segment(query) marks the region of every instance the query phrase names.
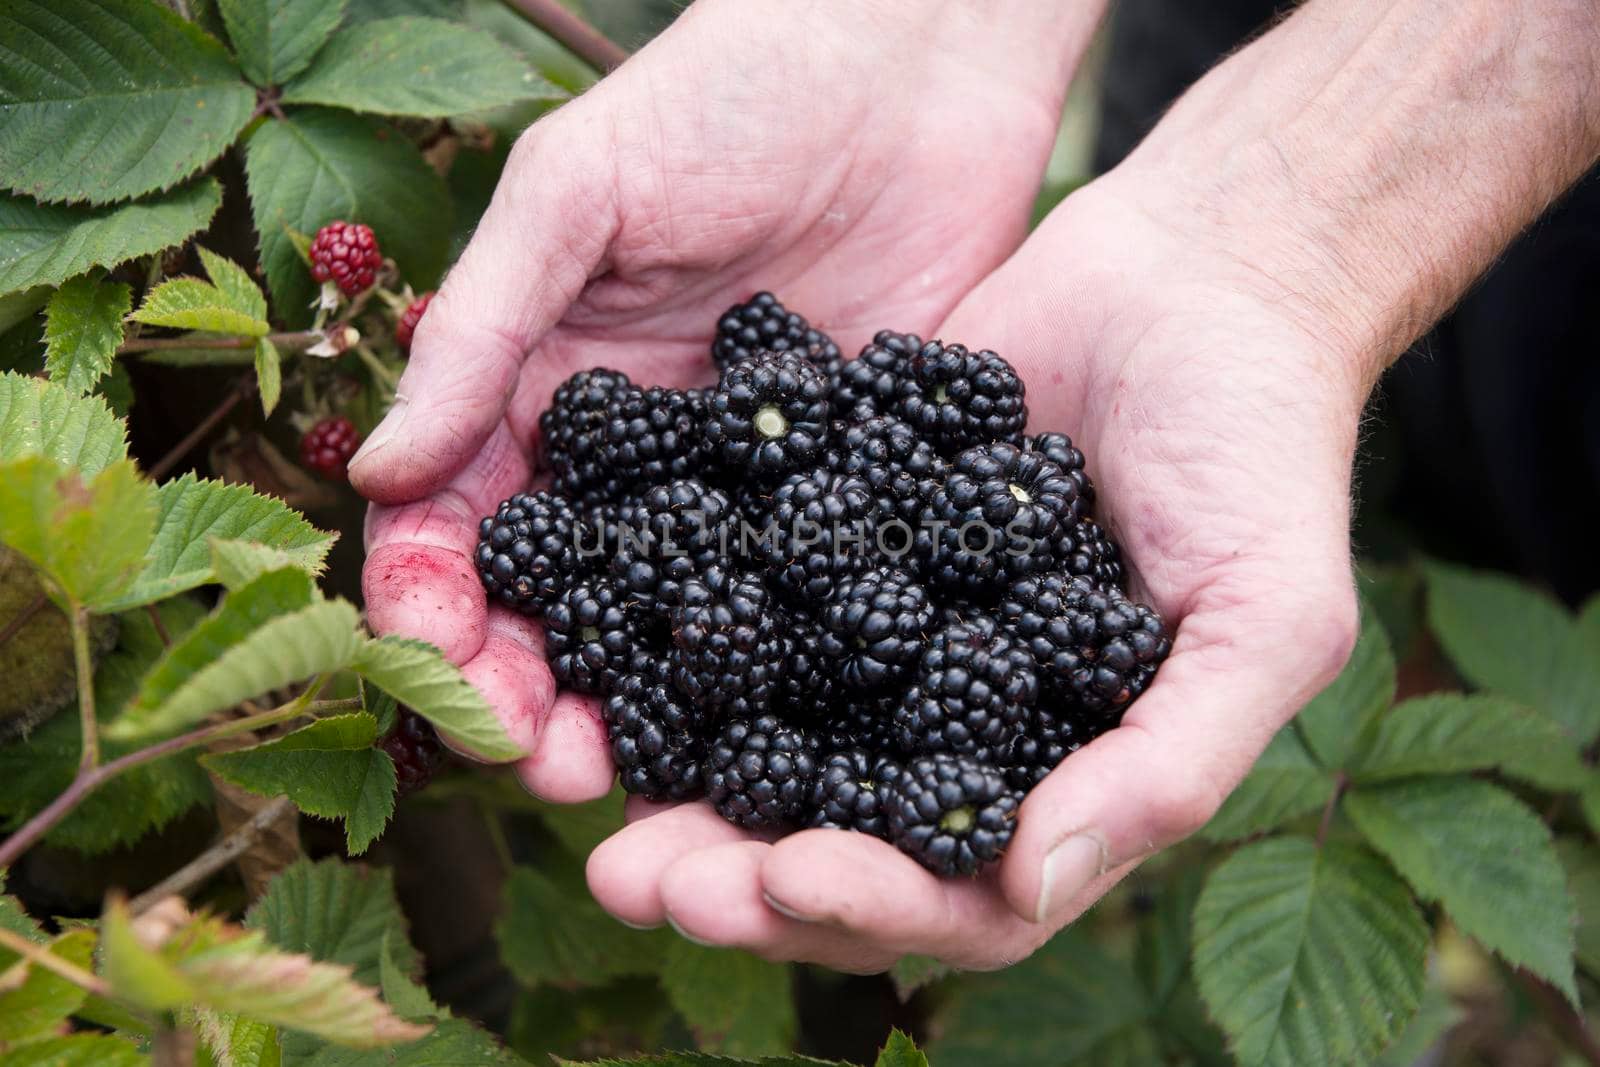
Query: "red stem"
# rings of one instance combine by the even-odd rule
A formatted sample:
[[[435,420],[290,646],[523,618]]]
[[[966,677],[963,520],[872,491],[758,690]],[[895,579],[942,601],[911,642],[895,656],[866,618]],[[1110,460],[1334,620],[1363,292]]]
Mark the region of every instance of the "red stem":
[[[606,73],[620,65],[628,56],[627,51],[607,38],[583,18],[566,8],[557,0],[506,0],[507,4],[517,10],[536,26],[594,69]]]

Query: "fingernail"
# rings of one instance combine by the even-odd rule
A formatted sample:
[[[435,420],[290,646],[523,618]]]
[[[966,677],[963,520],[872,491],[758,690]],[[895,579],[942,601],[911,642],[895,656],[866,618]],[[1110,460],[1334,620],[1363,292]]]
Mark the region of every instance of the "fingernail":
[[[350,460],[349,466],[353,467],[372,457],[389,445],[397,436],[404,422],[408,403],[404,398],[397,397],[389,412],[367,438]]]
[[[1099,839],[1088,834],[1079,834],[1061,841],[1046,855],[1041,868],[1041,886],[1035,914],[1035,921],[1042,924],[1050,920],[1053,910],[1064,905],[1105,870],[1105,846]]]
[[[764,892],[763,897],[768,906],[780,914],[792,920],[808,923],[814,923],[820,921],[815,917],[800,913],[790,906],[778,900],[769,893]]]
[[[613,916],[621,924],[635,931],[649,931],[659,929],[661,925],[660,923],[635,923],[619,917]]]
[[[713,948],[720,947],[712,942],[699,938],[687,932],[669,914],[665,917],[667,924],[682,938],[701,947]]]

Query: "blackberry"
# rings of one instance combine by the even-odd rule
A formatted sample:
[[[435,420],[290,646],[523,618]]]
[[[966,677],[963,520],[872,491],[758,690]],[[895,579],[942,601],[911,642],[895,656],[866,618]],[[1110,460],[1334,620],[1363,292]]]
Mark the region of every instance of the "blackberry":
[[[611,394],[604,409],[603,431],[599,443],[599,463],[622,484],[639,483],[652,484],[694,475],[702,463],[701,443],[706,406],[702,391],[653,387],[645,390],[629,386]]]
[[[395,326],[394,337],[397,345],[402,352],[409,352],[415,331],[435,294],[431,289],[417,297],[404,309]]]
[[[1008,786],[999,769],[968,757],[940,754],[910,760],[892,784],[885,787],[882,794],[891,841],[929,870],[944,876],[976,874],[982,867],[999,859],[1010,843],[1022,795]]]
[[[348,463],[361,443],[361,437],[351,420],[344,416],[332,416],[321,420],[304,433],[300,441],[300,452],[302,463],[328,481],[343,482],[348,480]]]
[[[1124,573],[1119,546],[1099,524],[1086,518],[1062,527],[1050,543],[1051,553],[1055,560],[1054,566],[1070,574],[1086,576],[1100,583],[1117,585],[1121,583]]]
[[[854,830],[887,840],[888,833],[881,795],[883,788],[897,779],[902,769],[897,760],[877,755],[858,747],[838,750],[825,757],[821,762],[810,800],[809,827]]]
[[[1046,432],[1023,438],[1022,447],[1027,451],[1039,453],[1062,468],[1065,473],[1077,483],[1079,492],[1076,504],[1075,517],[1081,518],[1087,515],[1092,508],[1095,496],[1093,484],[1085,469],[1085,457],[1067,434],[1055,432]]]
[[[923,653],[914,680],[895,712],[896,739],[901,750],[917,753],[944,752],[974,754],[983,749],[1003,753],[1026,728],[1038,698],[1039,682],[1034,659],[1029,650],[998,625],[958,623],[936,630]]]
[[[379,743],[379,747],[390,757],[396,772],[397,798],[402,798],[423,789],[447,760],[443,745],[431,723],[409,709],[401,708],[395,726]]]
[[[1072,707],[1104,720],[1114,720],[1146,687],[1171,648],[1171,640],[1159,615],[1150,607],[1130,601],[1116,586],[1095,583],[1086,577],[1051,574],[1020,580],[1009,587],[998,609],[1002,622],[1029,649],[1046,684]]]
[[[858,422],[836,422],[831,429],[825,464],[836,473],[858,477],[866,482],[880,501],[880,516],[897,518],[908,524],[913,534],[923,526],[923,515],[937,487],[945,476],[945,462],[909,424],[891,416],[874,416]],[[889,547],[897,550],[899,542]]]
[[[756,576],[718,572],[707,577],[691,578],[683,584],[682,603],[671,612],[673,678],[677,688],[700,708],[743,715],[764,712],[773,700],[788,648],[765,587]]]
[[[732,472],[747,472],[769,481],[818,462],[828,429],[828,399],[832,386],[825,374],[794,353],[763,353],[727,368],[708,402],[709,413],[702,436],[711,460]]]
[[[622,786],[627,792],[655,800],[685,800],[698,796],[703,790],[704,742],[699,738],[700,716],[661,678],[638,672],[622,676],[601,708],[612,752]]]
[[[908,363],[923,345],[921,338],[914,334],[902,334],[883,329],[862,351],[856,359],[843,364],[832,399],[833,417],[845,420],[859,420],[893,412],[903,382],[909,373]]]
[[[702,574],[725,556],[725,548],[738,531],[729,529],[733,508],[725,493],[691,477],[651,487],[630,507],[619,510],[612,533],[615,539],[605,546],[611,553],[609,566],[613,578],[634,599],[646,607],[667,610],[679,602],[684,580]]]
[[[894,411],[943,454],[953,455],[971,447],[1000,441],[1019,442],[1027,417],[1023,382],[1011,365],[991,350],[969,351],[965,346],[932,340],[923,345],[909,361],[900,385]]]
[[[775,586],[798,601],[811,603],[830,596],[840,579],[862,572],[877,559],[876,500],[866,482],[820,468],[788,477],[772,494],[766,511],[751,524],[760,538],[759,548]]]
[[[957,456],[943,485],[936,491],[929,511],[937,529],[931,536],[930,579],[947,588],[976,598],[992,594],[996,581],[1051,569],[1055,564],[1054,549],[1077,499],[1077,485],[1061,468],[1040,455],[1003,442],[971,447]]]
[[[805,733],[772,715],[729,721],[709,747],[707,759],[707,797],[721,816],[751,830],[795,825],[801,821],[818,772],[814,743]]]
[[[821,652],[822,630],[809,613],[789,613],[780,620],[780,627],[785,636],[785,653],[774,698],[774,706],[782,709],[787,716],[820,719],[829,714],[834,706],[841,688],[836,665]]]
[[[712,348],[713,357],[720,371],[763,352],[795,351],[803,354],[829,378],[830,382],[837,381],[842,360],[839,348],[826,334],[811,327],[804,317],[785,308],[771,292],[756,293],[750,300],[729,308],[719,320]]]
[[[919,659],[935,614],[925,589],[905,571],[891,567],[875,567],[857,576],[839,579],[819,616],[822,632],[819,650],[840,665],[840,679],[854,689],[878,689],[898,679]]]
[[[569,500],[542,491],[516,495],[501,503],[494,515],[481,519],[474,560],[477,570],[490,598],[526,614],[537,615],[548,604],[562,595],[586,570],[578,553],[581,522]]]
[[[556,678],[568,688],[587,693],[608,692],[622,675],[637,669],[636,653],[645,648],[651,631],[647,623],[616,584],[606,579],[590,579],[574,585],[544,608],[547,657]]]
[[[321,227],[315,234],[308,251],[312,278],[321,283],[333,283],[347,297],[354,297],[372,287],[383,264],[383,258],[372,229],[364,224],[336,220]]]
[[[598,499],[616,495],[618,487],[602,457],[608,408],[615,394],[632,387],[632,383],[624,373],[601,368],[576,372],[555,390],[550,407],[540,415],[539,423],[545,463],[552,472],[555,490],[565,495]]]
[[[1004,770],[1008,782],[1013,788],[1026,792],[1035,787],[1070,754],[1092,739],[1098,732],[1088,723],[1066,713],[1041,707],[1036,710],[1027,728],[1010,749]]]
[[[898,752],[895,722],[895,712],[900,700],[900,694],[891,692],[887,694],[862,696],[850,694],[852,698],[836,703],[823,712],[817,734],[822,744],[830,749],[861,747],[873,752],[886,753]]]

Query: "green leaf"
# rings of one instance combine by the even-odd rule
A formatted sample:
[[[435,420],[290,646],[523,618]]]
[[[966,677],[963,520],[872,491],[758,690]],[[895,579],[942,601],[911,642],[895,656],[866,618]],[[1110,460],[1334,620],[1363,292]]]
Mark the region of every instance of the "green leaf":
[[[277,612],[277,601],[258,601],[232,608],[228,605],[274,575],[270,575],[229,596],[203,633],[176,647],[152,672],[136,701],[106,731],[107,737],[127,741],[171,735],[195,724],[214,712],[291,683],[347,666],[356,648],[359,617],[354,607],[343,601],[320,601],[246,629],[263,610]],[[209,651],[216,653],[209,661],[195,658]],[[296,571],[276,573],[304,575]]]
[[[1576,958],[1578,965],[1592,977],[1600,974],[1600,853],[1591,842],[1573,837],[1563,837],[1556,840],[1556,850],[1567,875],[1569,892],[1574,902],[1578,919],[1575,934]]]
[[[306,567],[306,561],[290,551],[251,541],[212,538],[210,542],[211,554],[211,574],[214,579],[228,589],[233,590],[243,587],[267,572],[296,566],[314,576],[321,568],[320,563]]]
[[[127,458],[125,427],[99,398],[74,395],[63,386],[7,371],[0,374],[0,462],[41,455],[64,466],[75,468],[85,477],[94,477],[114,462]]]
[[[1165,882],[1147,889],[1156,896],[1154,910],[1139,921],[1134,960],[1135,969],[1151,1000],[1159,1007],[1171,1000],[1188,974],[1191,943],[1192,916],[1203,882],[1201,869],[1196,866],[1184,866],[1172,873]]]
[[[527,986],[549,983],[564,985],[598,985],[623,975],[652,973],[660,966],[667,936],[659,931],[633,931],[605,913],[588,893],[580,875],[557,881],[555,871],[517,866],[506,881],[503,892],[504,903],[495,927],[503,959],[511,973]]]
[[[1600,653],[1575,622],[1574,617],[1551,597],[1504,575],[1433,564],[1427,568],[1429,623],[1458,671],[1476,687],[1491,690],[1536,708],[1568,729],[1580,744],[1587,744],[1600,734]]]
[[[0,196],[0,294],[46,285],[57,285],[96,266],[109,267],[175,246],[205,226],[221,205],[221,188],[215,179],[207,178],[160,196],[117,207],[85,208],[37,204],[24,198]]]
[[[139,309],[130,316],[132,320],[151,325],[253,337],[263,337],[270,329],[268,322],[227,306],[225,295],[213,285],[195,278],[176,278],[163,283],[146,295]]]
[[[196,1012],[199,1024],[196,1028],[203,1047],[209,1054],[215,1067],[281,1067],[282,1053],[276,1028],[251,1019],[208,1011]]]
[[[30,962],[18,959],[0,972],[0,1049],[52,1033],[83,1004],[86,994],[82,988],[46,969]],[[49,953],[86,971],[92,970],[96,936],[92,930],[78,929],[66,933],[52,941]]]
[[[141,1067],[149,1062],[135,1043],[118,1036],[81,1034],[49,1039],[24,1045],[6,1052],[4,1060],[5,1067]]]
[[[251,932],[206,915],[188,916],[175,928],[137,929],[124,904],[113,900],[101,918],[104,940],[103,973],[118,997],[153,1011],[204,1008],[291,1028],[339,1044],[361,1048],[379,1048],[414,1040],[432,1029],[400,1020],[378,997],[375,989],[353,982],[349,968],[313,960],[303,954],[284,952],[270,945],[259,931]]]
[[[405,939],[392,930],[385,934],[380,961],[380,987],[385,1001],[390,1004],[401,1017],[412,1021],[435,1020],[448,1017],[448,1013],[433,1001],[427,989],[416,982],[396,956],[394,945]],[[412,951],[407,945],[404,951],[410,955]]]
[[[897,961],[890,969],[889,976],[899,1000],[903,1003],[908,1002],[914,994],[924,987],[945,978],[952,973],[952,968],[931,956],[921,955],[908,955]]]
[[[268,307],[265,296],[245,268],[227,258],[211,252],[202,246],[197,245],[196,250],[213,285],[221,295],[227,307],[260,320],[268,319]]]
[[[302,109],[261,125],[247,141],[246,177],[266,275],[280,315],[305,314],[317,290],[295,248],[289,231],[312,232],[337,217],[371,225],[385,253],[396,260],[404,277],[418,290],[434,286],[443,268],[450,235],[450,201],[444,182],[409,141],[389,128],[355,115],[319,109]]]
[[[1344,800],[1345,810],[1362,834],[1390,860],[1421,897],[1440,902],[1458,927],[1509,962],[1544,977],[1577,1003],[1573,969],[1573,907],[1548,827],[1519,800],[1494,783],[1461,777],[1410,780],[1352,791]]]
[[[1375,612],[1366,607],[1363,612],[1361,633],[1350,660],[1335,680],[1299,712],[1294,723],[1310,751],[1324,767],[1336,770],[1343,767],[1366,732],[1395,698],[1396,668],[1387,635]]]
[[[894,1029],[879,1054],[875,1067],[929,1067],[928,1057],[919,1050],[909,1036],[898,1029]]]
[[[219,0],[219,8],[236,55],[246,75],[256,84],[263,87],[281,85],[304,69],[337,28],[344,12],[344,0]]]
[[[1239,787],[1229,795],[1213,817],[1200,832],[1204,838],[1218,842],[1236,840],[1276,828],[1293,819],[1322,809],[1332,795],[1335,784],[1334,774],[1318,765],[1292,722],[1282,728],[1273,738]]]
[[[428,1035],[419,1040],[379,1053],[367,1052],[328,1045],[305,1057],[294,1059],[294,1067],[493,1067],[500,1064],[509,1067],[527,1067],[524,1061],[501,1048],[493,1036],[463,1020],[451,1019],[439,1023]]]
[[[555,804],[528,797],[546,828],[559,839],[567,851],[574,856],[586,857],[602,842],[625,826],[624,808],[625,794],[618,783],[604,797],[576,804]]]
[[[316,959],[350,966],[358,983],[374,985],[380,982],[383,957],[388,954],[392,965],[409,972],[418,966],[418,957],[406,937],[406,924],[395,895],[392,872],[329,859],[318,862],[301,860],[277,876],[246,916],[246,926],[263,931],[271,942],[284,950],[305,953]]]
[[[787,1055],[754,1059],[736,1058],[704,1052],[672,1052],[663,1054],[623,1059],[609,1058],[579,1061],[554,1058],[557,1067],[851,1067],[836,1061],[824,1061],[801,1055]]]
[[[4,102],[4,121],[0,121],[0,175],[6,187],[44,201],[113,202],[168,188],[192,174],[226,150],[252,117],[255,97],[223,48],[199,29],[159,4],[129,0],[10,0],[0,14],[0,101]]]
[[[327,717],[281,738],[248,748],[212,754],[201,759],[202,764],[230,783],[262,796],[288,795],[303,812],[317,817],[345,820],[347,852],[359,855],[381,834],[394,810],[396,771],[388,754],[372,747],[377,738],[375,718],[364,713]]]
[[[1036,1067],[1041,1064],[1118,1063],[1115,1052],[1130,1036],[1149,1028],[1154,1007],[1129,966],[1109,956],[1082,931],[1070,928],[1057,934],[1031,958],[1005,971],[965,978],[954,990],[940,1038],[928,1048],[929,1059],[940,1067]]]
[[[474,687],[431,645],[418,641],[391,636],[364,641],[351,665],[355,672],[429,721],[453,743],[486,761],[510,761],[527,754],[508,737],[497,716]]]
[[[386,115],[446,117],[527,100],[566,95],[533,72],[516,54],[483,31],[445,20],[416,17],[400,17],[364,23],[347,29],[335,36],[306,72],[286,87],[282,99],[287,103],[318,104]]]
[[[36,456],[0,464],[0,541],[30,560],[71,602],[103,610],[128,586],[152,538],[155,491],[130,461],[121,460],[100,471],[86,485],[76,472],[44,457]]]
[[[158,517],[155,536],[144,571],[114,607],[125,610],[218,580],[213,565],[212,542],[217,539],[252,542],[285,552],[288,563],[316,576],[337,536],[318,530],[282,501],[252,491],[248,486],[218,482],[188,474],[162,484],[157,491]]]
[[[124,337],[123,319],[130,309],[131,291],[127,285],[102,281],[91,275],[83,275],[66,283],[51,296],[46,308],[46,365],[51,380],[76,393],[87,393],[111,370],[117,349]]]
[[[1199,989],[1213,1016],[1230,1037],[1232,1050],[1243,1067],[1262,1065],[1347,1064],[1368,1059],[1406,1023],[1417,1008],[1424,984],[1428,928],[1405,886],[1380,858],[1363,848],[1333,841],[1321,848],[1303,837],[1280,837],[1243,847],[1211,873],[1195,909],[1193,966]]]
[[[671,940],[659,978],[672,1006],[684,1017],[701,1048],[733,1055],[751,1056],[772,1055],[788,1051],[792,1047],[797,1027],[790,966],[769,962],[739,950],[705,948],[679,938]]]
[[[1600,780],[1600,774],[1584,763],[1568,732],[1543,714],[1496,696],[1439,693],[1415,698],[1397,705],[1380,723],[1369,747],[1354,760],[1351,774],[1358,782],[1382,781],[1418,775],[1434,775],[1496,769],[1505,774],[1550,789],[1567,790]]]
[[[276,346],[266,337],[257,338],[254,353],[254,366],[264,415],[270,416],[280,398],[282,385],[281,358]]]

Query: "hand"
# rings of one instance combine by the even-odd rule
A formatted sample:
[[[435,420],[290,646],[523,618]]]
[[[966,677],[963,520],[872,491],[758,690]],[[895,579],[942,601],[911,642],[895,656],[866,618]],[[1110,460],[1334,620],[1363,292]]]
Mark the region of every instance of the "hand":
[[[661,37],[587,94],[539,122],[519,141],[479,231],[422,320],[393,410],[350,465],[351,481],[370,499],[364,591],[372,627],[439,645],[496,708],[512,737],[532,753],[519,769],[528,788],[551,800],[581,800],[605,793],[613,774],[595,699],[555,692],[538,624],[500,608],[488,608],[471,560],[478,518],[529,483],[539,415],[556,384],[579,368],[609,365],[645,383],[682,386],[711,380],[710,329],[721,311],[759,288],[772,288],[852,351],[882,322],[934,322],[1017,244],[1053,138],[1067,76],[1099,13],[1091,3],[1074,12],[1023,12],[1004,24],[970,3],[871,3],[796,5],[783,0],[701,0]]]
[[[750,838],[700,803],[666,809],[634,802],[632,824],[599,847],[589,863],[589,883],[600,903],[631,924],[671,923],[696,940],[868,973],[908,953],[930,954],[964,968],[994,968],[1024,958],[1149,854],[1199,828],[1247,771],[1272,734],[1339,669],[1353,645],[1357,621],[1347,530],[1351,459],[1365,383],[1334,337],[1313,332],[1267,293],[1239,255],[1206,244],[1156,212],[1162,192],[1116,175],[1070,197],[1009,262],[958,306],[933,335],[994,348],[1014,363],[1028,384],[1032,430],[1067,430],[1085,452],[1099,492],[1098,513],[1117,534],[1139,577],[1134,587],[1178,628],[1172,655],[1120,726],[1071,756],[1027,798],[1009,851],[995,874],[974,880],[940,880],[884,842],[859,834],[814,829],[770,842]]]

